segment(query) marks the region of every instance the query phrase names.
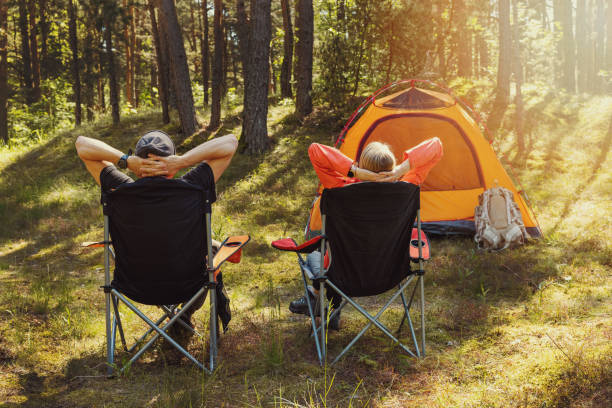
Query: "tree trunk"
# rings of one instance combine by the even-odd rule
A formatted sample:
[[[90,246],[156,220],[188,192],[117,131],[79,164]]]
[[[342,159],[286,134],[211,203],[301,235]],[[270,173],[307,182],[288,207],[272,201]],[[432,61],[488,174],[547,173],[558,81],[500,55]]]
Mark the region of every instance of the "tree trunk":
[[[26,0],[19,0],[19,25],[21,37],[21,49],[22,71],[23,82],[26,89],[26,99],[31,103],[33,96],[33,84],[32,79],[31,58],[29,38],[27,7]]]
[[[604,69],[609,72],[612,72],[612,3],[608,2],[607,8],[606,29],[606,53]],[[607,82],[609,83],[608,90],[612,92],[612,81],[610,80]]]
[[[31,68],[32,66],[33,98],[34,101],[39,101],[41,97],[40,78],[41,80],[40,68],[40,64],[38,52],[36,15],[36,0],[29,0],[28,4],[29,10],[30,34]]]
[[[571,0],[554,0],[554,16],[556,24],[561,30],[561,39],[558,47],[559,59],[561,62],[559,84],[569,92],[574,93],[576,88],[575,83],[575,69],[576,65],[575,52],[575,45],[573,33],[572,18],[572,11],[573,9]]]
[[[587,92],[587,70],[586,59],[587,53],[586,51],[588,46],[586,26],[586,0],[578,0],[576,8],[575,25],[576,32],[575,34],[577,55],[576,53],[577,65],[577,88],[579,92]]]
[[[162,119],[165,124],[170,122],[168,100],[168,84],[169,80],[168,75],[168,66],[165,54],[162,47],[155,11],[155,7],[152,0],[148,0],[148,5],[154,42],[155,48],[157,67],[158,67],[157,71],[159,87],[158,88],[160,101],[162,109]]]
[[[456,29],[458,46],[457,49],[457,70],[458,76],[468,78],[472,75],[471,64],[471,30],[469,30],[467,24],[468,10],[464,0],[454,1],[457,9],[457,22]]]
[[[48,46],[49,24],[47,20],[47,0],[39,0],[40,22],[39,21],[41,36],[41,56],[40,60],[41,64],[41,77],[46,80],[47,74]]]
[[[516,163],[523,158],[525,153],[524,126],[524,103],[522,93],[523,75],[523,71],[521,49],[521,30],[518,18],[518,0],[513,0],[513,17],[514,47],[513,70],[515,81],[515,128],[517,144],[517,153],[515,159]]]
[[[312,85],[313,51],[314,31],[314,13],[312,0],[296,0],[296,36],[297,40],[296,47],[296,68],[295,72],[296,84],[296,113],[299,118],[303,118],[312,112],[312,95],[311,97]]]
[[[595,80],[595,93],[600,94],[604,92],[604,85],[603,78],[599,73],[604,69],[605,51],[605,32],[606,18],[604,4],[603,0],[597,0],[597,8],[595,20],[595,55],[594,68],[596,73]],[[609,20],[607,24],[610,24]]]
[[[246,72],[248,79],[246,83],[248,87],[245,91],[244,115],[241,140],[246,152],[250,154],[255,154],[263,152],[268,148],[269,142],[267,130],[268,97],[269,83],[269,52],[271,36],[271,17],[270,12],[271,0],[251,0],[250,4],[251,16],[250,20],[249,45]]]
[[[202,78],[204,102],[204,106],[208,106],[209,102],[209,97],[208,93],[210,72],[209,51],[209,34],[208,11],[207,0],[201,0],[202,10],[201,8],[202,20],[202,28],[203,34],[201,40],[201,56],[202,74]]]
[[[75,123],[77,126],[81,125],[81,118],[82,114],[81,109],[81,87],[79,71],[78,46],[77,29],[77,18],[76,16],[77,12],[74,5],[73,0],[68,0],[69,32],[69,41],[72,54],[72,64],[71,64],[73,80],[73,89],[75,105]]]
[[[220,124],[221,109],[222,81],[224,39],[223,28],[223,0],[214,0],[214,20],[213,24],[214,46],[214,52],[212,64],[211,105],[211,116],[208,129],[213,130],[217,129]]]
[[[84,74],[84,83],[85,87],[84,92],[84,96],[86,108],[86,113],[87,121],[90,122],[94,119],[94,86],[95,78],[93,66],[94,63],[92,54],[93,40],[92,28],[87,27],[83,57],[85,71]]]
[[[110,100],[112,119],[114,124],[118,124],[120,121],[120,112],[119,107],[120,99],[115,67],[114,54],[112,42],[112,32],[113,28],[111,16],[107,15],[106,20],[104,35],[106,45],[107,63],[107,73],[109,78]]]
[[[123,0],[123,7],[128,13],[128,20],[124,26],[123,32],[125,44],[125,75],[126,97],[128,104],[132,107],[134,106],[133,93],[132,61],[133,45],[131,44],[130,27],[133,22],[133,10],[131,6],[128,6],[128,0]]]
[[[282,16],[283,20],[284,40],[283,46],[284,52],[281,69],[280,79],[281,95],[284,98],[292,98],[291,77],[293,62],[293,45],[294,41],[293,36],[293,30],[291,18],[291,10],[289,0],[281,0]]]
[[[194,104],[188,67],[186,54],[180,27],[175,9],[174,0],[161,0],[161,12],[160,17],[164,22],[168,43],[173,45],[169,49],[169,59],[171,67],[172,77],[176,97],[178,112],[184,137],[191,136],[199,127],[195,114]]]
[[[511,56],[512,48],[510,26],[510,11],[509,0],[499,0],[499,58],[496,94],[492,109],[486,124],[494,137],[500,126],[509,101],[509,84],[511,69]]]
[[[8,84],[7,79],[8,69],[7,56],[8,52],[7,48],[8,44],[7,38],[8,28],[7,29],[8,5],[7,0],[0,0],[0,140],[7,144],[9,140],[8,133]]]

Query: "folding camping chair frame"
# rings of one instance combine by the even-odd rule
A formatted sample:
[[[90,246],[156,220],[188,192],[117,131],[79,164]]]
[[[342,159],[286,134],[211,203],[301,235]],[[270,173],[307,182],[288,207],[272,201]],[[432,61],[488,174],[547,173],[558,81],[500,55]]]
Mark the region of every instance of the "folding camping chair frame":
[[[207,242],[207,264],[208,282],[187,302],[181,308],[177,305],[158,305],[163,313],[156,321],[151,320],[120,292],[111,286],[110,258],[116,258],[111,246],[108,215],[104,214],[104,241],[82,244],[86,247],[97,247],[104,246],[104,264],[105,282],[103,288],[105,295],[107,374],[108,378],[114,376],[117,372],[122,373],[155,343],[157,339],[161,336],[198,367],[209,374],[213,372],[217,366],[217,357],[218,353],[217,340],[219,332],[217,318],[216,295],[216,275],[222,264],[236,253],[251,239],[247,236],[229,237],[222,243],[216,260],[213,257],[211,223],[211,214],[208,210],[205,214]],[[208,366],[198,360],[167,334],[168,329],[177,322],[200,337],[203,337],[180,318],[199,297],[206,296],[210,291],[210,332],[209,361]],[[119,300],[123,303],[140,318],[151,327],[131,346],[127,345],[119,312]],[[120,368],[116,366],[114,359],[115,355],[117,330],[119,334],[124,351],[131,353],[138,349],[131,359]],[[156,333],[143,345],[144,341],[152,332]],[[227,249],[221,254],[223,248]],[[166,323],[161,325],[167,319]]]
[[[318,357],[321,366],[327,361],[326,322],[334,318],[342,309],[348,303],[370,321],[339,354],[329,365],[335,364],[363,335],[373,324],[395,343],[411,356],[420,358],[425,356],[425,330],[424,269],[423,244],[421,228],[420,210],[417,210],[417,236],[418,258],[411,261],[418,261],[419,269],[405,279],[399,285],[397,290],[377,314],[373,316],[329,280],[326,275],[329,268],[324,268],[324,258],[325,250],[328,245],[325,233],[326,215],[322,213],[322,226],[320,242],[320,249],[321,257],[320,264],[323,268],[320,274],[315,276],[300,253],[296,252],[302,275],[305,291],[305,295],[311,320],[312,330],[311,336],[314,337]],[[311,302],[308,288],[307,275],[314,281],[320,281],[318,305],[326,305],[326,284],[342,297],[342,303],[327,317],[326,307],[320,307],[320,322],[317,326],[314,306]],[[404,315],[395,336],[391,332],[385,325],[378,320],[381,315],[393,302],[399,295],[401,298],[404,311]],[[417,288],[420,290],[421,346],[418,344],[413,323],[409,313]],[[415,352],[411,350],[398,339],[404,321],[408,322]],[[416,275],[417,279],[408,302],[404,293]]]

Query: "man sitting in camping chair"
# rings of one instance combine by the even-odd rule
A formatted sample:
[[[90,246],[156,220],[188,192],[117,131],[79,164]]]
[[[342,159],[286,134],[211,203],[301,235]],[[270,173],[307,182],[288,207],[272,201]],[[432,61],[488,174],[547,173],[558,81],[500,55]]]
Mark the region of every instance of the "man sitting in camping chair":
[[[115,331],[118,327],[125,350],[129,351],[126,345],[117,308],[119,299],[152,327],[142,339],[152,332],[157,332],[154,337],[163,337],[198,366],[205,367],[183,349],[194,332],[190,317],[203,304],[209,289],[211,293],[211,357],[210,372],[214,369],[216,352],[217,310],[225,328],[229,320],[229,301],[223,292],[223,286],[219,269],[224,260],[237,261],[238,251],[248,240],[248,236],[232,237],[222,243],[218,255],[214,256],[210,222],[211,204],[216,200],[215,183],[228,166],[237,147],[237,139],[232,135],[223,136],[203,143],[182,155],[176,155],[174,144],[166,133],[155,130],[142,135],[135,148],[135,155],[126,154],[99,140],[81,136],[75,141],[78,155],[101,188],[105,222],[105,241],[85,246],[105,246],[105,291],[107,298],[107,332],[109,368],[112,372]],[[149,320],[125,298],[124,294],[137,302],[161,307],[165,315],[156,323]],[[115,258],[116,269],[113,281],[109,279],[108,254]],[[141,178],[136,182],[113,166],[128,169]],[[111,330],[109,324],[109,302],[112,298],[115,316]],[[197,165],[178,179],[171,179],[180,169]],[[164,319],[170,319],[165,328],[159,326]],[[152,339],[141,351],[147,348],[156,339]],[[132,361],[140,357],[138,352]],[[108,240],[109,231],[113,241]],[[185,307],[177,308],[181,302]]]
[[[309,157],[321,184],[326,189],[333,189],[362,181],[383,182],[401,181],[418,185],[422,184],[430,171],[440,160],[443,154],[442,144],[438,137],[433,137],[404,152],[402,164],[396,165],[395,155],[385,143],[373,142],[365,147],[358,162],[354,161],[336,149],[317,143],[313,143],[308,150]],[[293,313],[308,315],[308,303],[305,296],[291,302],[288,309]],[[306,262],[315,276],[321,269],[320,261],[321,257],[319,251],[315,251],[307,255]],[[328,290],[327,296],[331,301],[332,308],[337,308],[342,298],[332,290]],[[314,281],[309,290],[312,304],[315,304],[319,292],[318,281]],[[340,311],[329,321],[329,328],[333,330],[339,330]],[[318,199],[311,214],[320,214]],[[318,229],[312,223],[312,215],[310,230]]]

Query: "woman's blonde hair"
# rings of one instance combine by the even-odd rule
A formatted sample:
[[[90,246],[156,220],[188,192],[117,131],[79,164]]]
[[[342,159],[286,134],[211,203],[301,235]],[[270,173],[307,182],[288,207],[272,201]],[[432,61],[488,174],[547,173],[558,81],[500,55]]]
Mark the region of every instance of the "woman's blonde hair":
[[[359,162],[359,167],[378,173],[379,172],[392,170],[396,164],[394,155],[387,144],[379,142],[372,142],[367,145],[362,152]]]

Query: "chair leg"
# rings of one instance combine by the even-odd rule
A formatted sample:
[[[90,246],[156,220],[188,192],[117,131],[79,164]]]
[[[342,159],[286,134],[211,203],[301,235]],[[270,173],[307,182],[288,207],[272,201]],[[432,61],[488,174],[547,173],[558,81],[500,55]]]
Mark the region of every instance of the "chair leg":
[[[420,352],[413,325],[409,312],[416,289],[416,284],[409,303],[407,304],[404,293],[402,290],[401,297],[404,308],[405,313],[401,323],[403,323],[405,318],[406,320],[407,318],[409,326],[411,335],[417,356],[420,357]],[[401,324],[398,330],[397,336],[399,339],[399,332],[401,329]]]
[[[314,312],[314,305],[311,304],[310,299],[308,288],[308,284],[306,279],[306,275],[303,268],[301,268],[302,277],[305,291],[305,298],[307,302],[309,313],[310,319],[311,317],[312,336],[314,336],[315,344],[318,358],[321,365],[323,365],[323,358],[320,345]],[[304,264],[304,262],[298,253],[297,255],[300,266]]]
[[[111,309],[111,293],[105,293],[106,324],[106,328],[107,350],[107,376],[112,377],[114,373],[114,337],[112,332]]]
[[[217,350],[217,320],[216,297],[216,291],[213,287],[210,291],[210,371],[212,372],[216,368]]]
[[[424,276],[419,276],[420,290],[420,301],[421,305],[420,309],[421,315],[421,340],[422,342],[421,347],[422,355],[424,358],[426,354],[425,351],[426,336],[425,333],[425,315],[424,280]]]
[[[119,313],[118,308],[118,302],[116,298],[112,296],[112,301],[114,310],[114,314],[116,323],[119,330],[120,337],[123,347],[125,351],[128,351],[127,345]]]
[[[325,307],[326,303],[326,292],[325,283],[320,283],[319,294],[320,318],[320,330],[321,328],[320,336],[320,343],[322,354],[322,363],[326,363],[327,355],[327,346],[326,342],[327,334],[327,328],[326,313],[327,307]]]

